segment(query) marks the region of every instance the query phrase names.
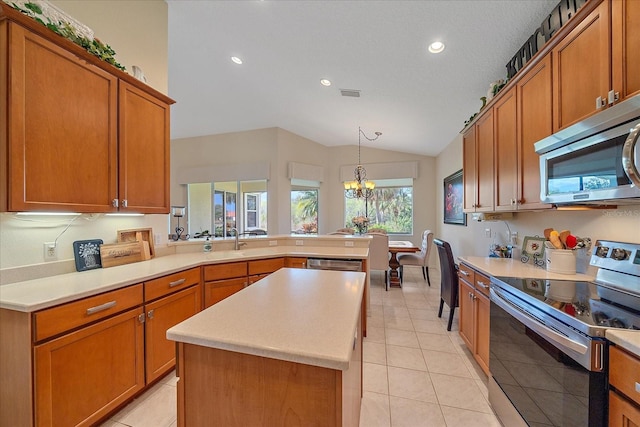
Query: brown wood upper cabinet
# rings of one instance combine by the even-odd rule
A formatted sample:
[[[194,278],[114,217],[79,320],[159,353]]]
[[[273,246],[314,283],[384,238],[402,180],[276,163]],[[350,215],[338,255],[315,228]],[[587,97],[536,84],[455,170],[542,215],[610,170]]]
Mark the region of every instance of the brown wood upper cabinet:
[[[464,212],[490,212],[494,210],[494,182],[493,175],[494,131],[492,111],[487,111],[463,136],[463,158],[464,206]]]
[[[10,18],[0,21],[0,55],[7,68],[0,71],[0,111],[6,111],[7,120],[0,122],[1,181],[0,208],[4,211],[46,211],[104,212],[127,211],[146,213],[169,213],[169,111],[172,100],[108,64],[95,64],[96,57],[32,20],[6,7],[1,11]]]
[[[552,55],[554,82],[554,131],[560,130],[627,98],[640,92],[640,4],[635,0],[604,0],[552,49]]]
[[[515,86],[505,93],[493,107],[495,130],[494,142],[495,158],[495,211],[508,211],[550,208],[552,205],[540,203],[540,178],[539,157],[535,152],[534,143],[552,134],[552,99],[551,56],[547,55],[517,81]]]

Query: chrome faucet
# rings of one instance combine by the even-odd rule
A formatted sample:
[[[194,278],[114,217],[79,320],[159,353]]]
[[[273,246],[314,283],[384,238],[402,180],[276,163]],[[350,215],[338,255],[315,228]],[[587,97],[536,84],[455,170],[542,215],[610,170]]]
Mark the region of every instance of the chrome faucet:
[[[247,244],[244,242],[239,242],[239,233],[237,229],[238,228],[232,228],[229,230],[234,232],[235,240],[234,250],[239,250],[239,246],[243,246]]]

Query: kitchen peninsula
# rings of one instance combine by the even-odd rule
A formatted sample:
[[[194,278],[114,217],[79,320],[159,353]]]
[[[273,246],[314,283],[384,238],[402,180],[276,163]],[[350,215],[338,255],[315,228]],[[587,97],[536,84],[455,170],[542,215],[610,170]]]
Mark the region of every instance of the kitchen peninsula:
[[[200,426],[209,425],[287,425],[358,426],[362,379],[362,334],[360,313],[366,276],[360,272],[317,271],[283,268],[244,290],[167,330],[167,337],[178,342],[178,425]]]
[[[40,278],[3,285],[0,294],[0,375],[0,400],[14,410],[0,412],[0,425],[93,425],[105,419],[119,407],[150,387],[174,366],[175,360],[175,343],[166,339],[166,330],[230,295],[251,294],[261,278],[284,267],[303,267],[293,270],[326,277],[326,272],[305,270],[306,259],[313,258],[362,260],[362,272],[362,287],[355,286],[363,305],[357,307],[364,330],[366,320],[368,239],[360,237],[325,236],[308,237],[292,236],[268,236],[246,239],[247,245],[240,251],[228,250],[229,242],[215,242],[213,252],[203,252],[199,244],[178,245],[174,254],[156,257],[150,260],[113,267]],[[324,325],[331,331],[331,321],[338,319],[333,313],[337,306],[322,306],[329,313]],[[316,298],[302,299],[302,310],[312,310]],[[234,273],[234,279],[218,278],[219,273]]]

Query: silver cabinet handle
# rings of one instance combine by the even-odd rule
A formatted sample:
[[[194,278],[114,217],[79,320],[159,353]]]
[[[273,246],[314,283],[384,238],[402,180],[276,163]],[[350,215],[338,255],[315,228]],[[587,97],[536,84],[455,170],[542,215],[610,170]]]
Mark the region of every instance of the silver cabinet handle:
[[[614,90],[610,90],[608,94],[608,104],[611,105],[612,105],[619,100],[619,92],[615,92]]]
[[[490,286],[486,284],[482,281],[477,281],[477,284],[481,286],[485,289],[488,289],[489,287]]]
[[[177,280],[169,283],[169,287],[171,288],[182,284],[187,280],[184,278]]]
[[[122,199],[122,206],[123,208],[127,208],[128,207],[128,203],[127,199]]]
[[[149,319],[153,319],[154,315],[154,311],[153,309],[151,310],[147,313],[147,316]]]
[[[640,393],[640,383],[636,382],[635,383],[635,391],[639,393]]]
[[[465,276],[467,276],[467,277],[471,275],[467,272],[463,270],[459,270],[459,272]]]
[[[112,207],[116,207],[115,208],[119,207],[119,203],[118,199],[113,199],[112,202]]]
[[[602,108],[606,105],[606,100],[605,102],[606,97],[604,97],[604,98],[600,96],[596,98],[596,109],[598,110]]]
[[[91,315],[108,309],[113,307],[116,305],[116,301],[112,301],[93,307],[87,309],[86,312],[87,315]]]
[[[143,313],[139,315],[138,318],[139,323],[145,323],[145,314]]]

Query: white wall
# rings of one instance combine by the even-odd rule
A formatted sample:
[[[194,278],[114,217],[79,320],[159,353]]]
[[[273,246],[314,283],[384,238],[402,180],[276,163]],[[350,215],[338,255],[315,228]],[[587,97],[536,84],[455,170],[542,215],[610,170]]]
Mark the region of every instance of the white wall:
[[[319,233],[324,234],[344,226],[344,207],[343,184],[338,177],[341,166],[357,163],[357,146],[326,147],[280,128],[271,128],[258,130],[180,139],[172,141],[172,172],[174,176],[183,174],[189,168],[200,170],[208,167],[214,175],[216,167],[235,165],[239,168],[245,164],[268,162],[270,175],[268,185],[269,198],[268,227],[270,234],[288,234],[290,230],[290,197],[291,185],[288,175],[288,162],[296,162],[324,167],[324,180],[319,186]],[[434,206],[435,192],[435,158],[363,146],[361,159],[366,169],[367,164],[418,161],[418,177],[414,182],[414,235],[404,236],[419,245],[422,232],[426,228],[434,229],[436,222]],[[172,204],[187,204],[186,186],[172,179]]]

